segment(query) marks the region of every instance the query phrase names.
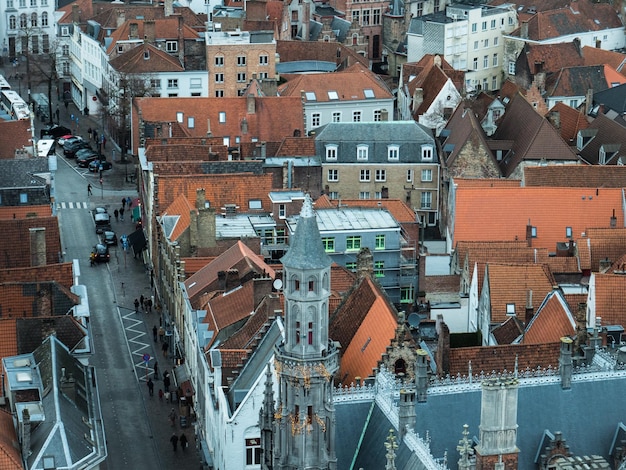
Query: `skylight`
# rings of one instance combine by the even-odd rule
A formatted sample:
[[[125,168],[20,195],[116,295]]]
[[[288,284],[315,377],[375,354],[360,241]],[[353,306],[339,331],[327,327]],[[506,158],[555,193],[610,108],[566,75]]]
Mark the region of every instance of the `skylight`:
[[[329,100],[337,100],[339,99],[338,94],[336,91],[328,91],[328,96]]]
[[[316,97],[315,92],[305,92],[305,96],[308,101],[316,101]]]
[[[372,89],[364,89],[364,94],[365,98],[373,98],[375,97],[374,92]]]

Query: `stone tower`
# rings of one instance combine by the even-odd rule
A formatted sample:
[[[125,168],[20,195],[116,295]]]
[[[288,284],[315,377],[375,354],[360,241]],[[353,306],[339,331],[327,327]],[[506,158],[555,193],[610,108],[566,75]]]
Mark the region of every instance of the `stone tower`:
[[[517,428],[518,381],[514,377],[484,380],[482,384],[481,417],[479,428],[479,444],[475,447],[476,461],[476,470],[516,470],[518,466]]]
[[[330,259],[324,250],[310,196],[306,195],[295,233],[290,242],[290,248],[281,261],[283,265],[285,340],[275,351],[279,388],[275,417],[273,451],[274,469],[283,470],[309,469],[314,470],[336,470],[336,456],[334,446],[335,415],[332,397],[333,377],[339,367],[338,348],[328,339],[328,301],[330,293]]]

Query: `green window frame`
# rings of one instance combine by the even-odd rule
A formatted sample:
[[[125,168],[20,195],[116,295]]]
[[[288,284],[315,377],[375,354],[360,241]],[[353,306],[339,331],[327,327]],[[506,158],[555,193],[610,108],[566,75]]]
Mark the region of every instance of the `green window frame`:
[[[346,238],[346,250],[350,251],[359,250],[361,247],[361,236],[350,236]]]
[[[410,286],[401,287],[401,295],[400,302],[403,303],[412,303],[414,300],[414,288],[412,285]]]
[[[347,262],[345,266],[347,270],[354,271],[352,272],[356,271],[356,262]]]
[[[333,237],[325,237],[327,238],[322,238],[323,245],[326,252],[334,252],[335,250],[335,238]]]
[[[381,249],[385,249],[385,236],[384,234],[380,234],[375,236],[375,249],[379,250]]]
[[[384,277],[385,276],[384,271],[384,261],[375,261],[374,264],[374,271],[375,277],[380,278]]]

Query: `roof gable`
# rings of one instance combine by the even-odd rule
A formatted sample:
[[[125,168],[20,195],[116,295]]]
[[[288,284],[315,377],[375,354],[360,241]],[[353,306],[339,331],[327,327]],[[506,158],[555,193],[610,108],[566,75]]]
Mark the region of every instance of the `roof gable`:
[[[576,333],[576,322],[569,308],[569,306],[560,292],[557,289],[548,295],[527,326],[523,339],[523,344],[537,344],[554,343],[559,342],[562,337],[573,337]]]

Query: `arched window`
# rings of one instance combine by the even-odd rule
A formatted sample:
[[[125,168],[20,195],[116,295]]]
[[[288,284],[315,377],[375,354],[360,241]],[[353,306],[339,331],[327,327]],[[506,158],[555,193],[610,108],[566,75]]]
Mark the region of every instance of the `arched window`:
[[[33,27],[37,27],[38,20],[37,13],[33,12],[31,15],[31,26]]]
[[[395,362],[394,367],[394,372],[396,375],[401,374],[406,375],[406,362],[401,358]]]
[[[298,277],[294,275],[291,279],[292,286],[291,284],[292,292],[299,292],[300,288],[300,281]]]
[[[17,19],[15,15],[11,15],[9,18],[9,29],[16,29]]]
[[[47,12],[43,12],[41,18],[41,25],[44,26],[48,26],[48,14]]]
[[[20,26],[21,28],[25,28],[28,26],[27,23],[27,15],[24,13],[20,15]]]

